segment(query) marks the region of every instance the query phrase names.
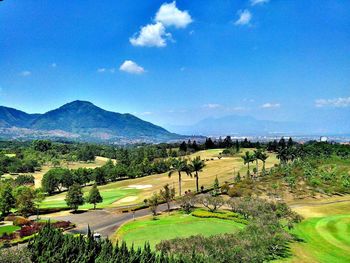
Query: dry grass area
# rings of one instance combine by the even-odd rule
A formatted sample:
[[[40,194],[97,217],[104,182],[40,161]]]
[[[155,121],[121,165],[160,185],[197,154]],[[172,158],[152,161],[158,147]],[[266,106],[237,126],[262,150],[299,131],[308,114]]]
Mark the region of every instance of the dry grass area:
[[[113,203],[108,205],[108,207],[118,207],[139,204],[143,203],[144,199],[148,198],[155,192],[159,192],[165,184],[169,184],[174,187],[178,195],[178,177],[177,173],[173,174],[171,178],[168,177],[168,173],[163,173],[134,179],[130,179],[112,183],[99,187],[102,194],[105,191],[113,191],[116,197],[119,196]],[[212,187],[216,176],[217,176],[221,185],[226,181],[233,181],[235,174],[239,171],[242,175],[246,174],[247,169],[244,165],[240,153],[233,157],[224,157],[220,159],[218,157],[222,149],[216,149],[212,150],[199,151],[188,158],[192,158],[199,156],[203,159],[209,159],[206,162],[206,167],[199,174],[199,185],[206,187],[204,188]],[[190,190],[195,191],[195,178],[182,174],[182,191]],[[267,168],[272,166],[279,161],[272,154],[268,159],[266,163]],[[48,201],[53,198],[58,201],[65,199],[65,193],[46,198]],[[125,195],[125,192],[133,189],[137,191],[131,191]]]

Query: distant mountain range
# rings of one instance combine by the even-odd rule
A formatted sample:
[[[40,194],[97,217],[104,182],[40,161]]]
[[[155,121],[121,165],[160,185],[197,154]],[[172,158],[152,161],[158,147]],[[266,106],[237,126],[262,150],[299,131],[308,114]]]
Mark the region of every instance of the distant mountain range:
[[[217,118],[207,118],[191,125],[169,125],[166,127],[175,132],[183,134],[192,134],[210,136],[223,136],[227,135],[246,136],[258,136],[279,135],[283,136],[316,135],[327,135],[350,134],[350,122],[337,120],[329,120],[321,116],[312,122],[275,121],[267,120],[259,120],[251,116],[231,115]]]
[[[63,139],[70,139],[86,141],[107,141],[119,143],[136,142],[152,142],[178,140],[185,137],[172,133],[161,127],[140,119],[128,113],[123,114],[107,111],[94,105],[90,102],[77,100],[64,105],[59,108],[43,114],[30,114],[11,108],[0,106],[0,138],[9,139],[31,139],[40,138]]]

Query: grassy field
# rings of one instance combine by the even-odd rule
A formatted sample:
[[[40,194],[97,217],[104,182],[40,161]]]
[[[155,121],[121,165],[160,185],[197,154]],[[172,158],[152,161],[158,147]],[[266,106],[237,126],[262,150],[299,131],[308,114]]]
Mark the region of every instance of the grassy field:
[[[296,226],[294,233],[303,240],[303,242],[291,243],[291,251],[294,256],[286,261],[289,262],[323,262],[327,263],[332,262],[336,263],[349,262],[350,256],[350,205],[349,196],[339,197],[330,198],[327,200],[318,200],[313,202],[309,202],[303,205],[296,205],[293,209],[306,219]],[[325,202],[340,202],[328,204]]]
[[[151,247],[153,247],[162,240],[172,239],[178,237],[188,237],[192,235],[201,234],[204,236],[226,233],[232,233],[245,226],[230,220],[226,220],[214,218],[200,218],[178,212],[175,212],[169,215],[165,214],[157,217],[157,221],[151,217],[147,217],[133,221],[128,222],[118,229],[115,239],[118,240],[122,240],[126,241],[128,245],[141,246],[148,240],[150,243]]]
[[[1,236],[6,233],[9,234],[15,231],[20,229],[20,227],[19,226],[7,225],[5,226],[0,226],[0,236]]]
[[[158,192],[167,183],[174,187],[177,192],[178,190],[178,177],[175,173],[170,179],[167,173],[163,173],[139,178],[126,180],[108,184],[104,186],[100,186],[99,189],[103,197],[107,198],[100,207],[117,207],[143,203],[144,199],[150,197],[154,192]],[[205,187],[212,187],[215,177],[217,176],[221,184],[227,181],[232,181],[234,178],[234,173],[240,171],[241,175],[246,174],[247,169],[243,164],[242,158],[238,155],[234,157],[225,157],[218,159],[219,154],[223,149],[215,149],[213,150],[200,151],[190,156],[192,158],[199,156],[203,159],[210,159],[206,162],[206,166],[203,171],[199,175],[199,184]],[[63,193],[46,198],[42,205],[44,207],[65,207],[65,201],[64,201],[66,193]],[[182,174],[182,191],[190,190],[195,191],[195,178]],[[273,154],[267,159],[266,166],[268,168],[279,162]],[[88,191],[89,187],[84,188],[84,192]],[[90,207],[89,205],[83,207]]]

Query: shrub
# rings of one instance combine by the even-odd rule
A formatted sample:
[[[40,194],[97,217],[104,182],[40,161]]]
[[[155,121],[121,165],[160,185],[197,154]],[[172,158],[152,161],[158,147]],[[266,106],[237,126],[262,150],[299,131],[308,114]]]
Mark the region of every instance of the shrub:
[[[34,223],[34,224],[26,226],[24,226],[19,230],[19,234],[21,238],[22,237],[30,236],[38,232],[42,228],[44,224],[40,223]]]
[[[215,218],[227,220],[232,220],[238,223],[247,224],[248,222],[247,220],[243,219],[241,215],[237,213],[229,212],[213,212],[202,210],[196,210],[191,213],[191,215],[196,217],[203,218]]]
[[[228,190],[228,195],[231,197],[241,197],[243,193],[242,189],[237,187],[233,187]]]
[[[226,194],[227,194],[230,189],[230,185],[227,183],[226,183],[222,185],[221,188],[221,193]]]
[[[13,221],[13,225],[18,226],[30,225],[31,223],[31,221],[23,217],[19,216],[17,216]]]

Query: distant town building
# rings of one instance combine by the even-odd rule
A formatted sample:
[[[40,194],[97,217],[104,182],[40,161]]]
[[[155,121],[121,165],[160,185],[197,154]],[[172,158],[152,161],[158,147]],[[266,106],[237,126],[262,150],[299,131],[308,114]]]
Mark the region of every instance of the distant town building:
[[[327,142],[328,141],[328,137],[324,136],[321,136],[320,138],[320,142]]]

